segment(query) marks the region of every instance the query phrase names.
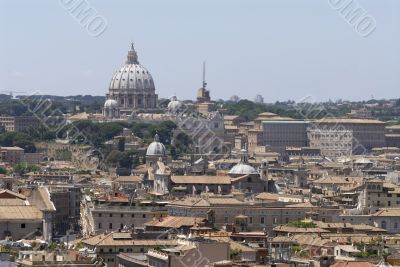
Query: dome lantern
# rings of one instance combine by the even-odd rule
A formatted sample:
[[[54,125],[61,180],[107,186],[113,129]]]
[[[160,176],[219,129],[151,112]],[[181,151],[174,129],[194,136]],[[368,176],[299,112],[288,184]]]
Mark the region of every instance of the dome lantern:
[[[155,141],[153,142],[160,142],[158,133],[156,133],[153,140]]]
[[[174,96],[176,95],[172,96],[169,103],[168,102],[167,111],[170,113],[177,113],[177,111],[181,108],[182,104],[182,102],[178,100],[176,96]]]
[[[137,52],[135,51],[133,41],[131,44],[131,48],[128,52],[126,64],[139,64],[138,59]]]
[[[257,170],[255,168],[248,164],[248,152],[247,154],[246,144],[245,146],[241,151],[241,158],[239,163],[232,167],[228,173],[229,174],[235,176],[251,174],[258,174]]]
[[[159,156],[164,157],[166,156],[166,149],[164,145],[160,142],[158,133],[156,133],[154,137],[154,141],[149,145],[146,152],[146,156],[155,156],[158,158]]]

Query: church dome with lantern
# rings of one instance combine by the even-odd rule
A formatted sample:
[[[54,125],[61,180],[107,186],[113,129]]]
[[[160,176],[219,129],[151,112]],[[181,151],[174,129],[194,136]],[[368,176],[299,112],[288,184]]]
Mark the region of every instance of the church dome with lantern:
[[[229,175],[234,176],[244,175],[251,174],[258,174],[257,170],[255,168],[248,164],[248,154],[246,149],[242,149],[241,152],[241,158],[240,162],[232,167],[228,173]]]
[[[120,108],[121,114],[130,115],[135,111],[141,111],[146,112],[156,110],[158,97],[155,91],[154,81],[149,71],[142,65],[139,62],[137,53],[132,42],[129,52],[128,50],[127,60],[124,65],[117,69],[113,75],[109,84],[109,88],[106,97],[107,100],[115,100]]]
[[[157,133],[154,137],[154,141],[149,145],[146,152],[146,156],[159,156],[163,157],[167,155],[166,150],[165,145],[160,142],[158,134]]]
[[[167,109],[169,113],[176,113],[182,105],[182,102],[178,100],[176,96],[172,96],[174,97],[171,97],[170,102],[169,101]]]
[[[107,99],[104,105],[104,108],[117,108],[118,106],[118,105],[117,101],[116,101],[112,99],[108,99],[108,101]]]

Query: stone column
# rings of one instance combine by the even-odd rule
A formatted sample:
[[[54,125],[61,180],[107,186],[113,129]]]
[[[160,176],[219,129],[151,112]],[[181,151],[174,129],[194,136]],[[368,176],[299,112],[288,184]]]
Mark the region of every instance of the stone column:
[[[42,211],[43,213],[43,236],[46,242],[51,242],[52,240],[52,230],[53,232],[52,225],[53,225],[52,218],[52,213],[48,211]]]

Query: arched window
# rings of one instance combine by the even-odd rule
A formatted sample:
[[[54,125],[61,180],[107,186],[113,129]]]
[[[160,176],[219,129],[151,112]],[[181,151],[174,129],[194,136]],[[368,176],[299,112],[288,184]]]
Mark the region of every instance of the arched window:
[[[382,221],[381,223],[381,227],[382,229],[386,229],[386,221]]]

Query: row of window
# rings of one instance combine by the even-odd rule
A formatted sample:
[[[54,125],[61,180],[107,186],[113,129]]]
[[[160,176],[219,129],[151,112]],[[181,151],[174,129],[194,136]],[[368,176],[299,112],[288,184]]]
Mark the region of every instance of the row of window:
[[[123,248],[120,248],[119,247],[118,252],[122,253],[126,252],[127,253],[132,253],[133,251],[133,249],[131,248],[127,248],[125,251]],[[108,251],[108,253],[113,253],[113,249],[111,248],[109,248]],[[100,253],[105,253],[105,250],[102,248],[100,248]],[[144,248],[140,248],[140,252],[143,253],[144,253]],[[113,259],[112,261],[114,261]]]
[[[144,71],[143,69],[142,74],[147,74],[145,73],[149,74],[149,72],[148,71]],[[138,74],[141,72],[138,70],[136,70],[136,73]],[[126,73],[129,71],[126,70],[123,71],[124,72]],[[131,70],[129,72],[132,73],[135,71]],[[121,70],[120,70],[119,71],[121,74],[122,72]]]
[[[380,190],[381,188],[381,186],[379,185],[372,184],[368,184],[367,187],[369,189],[376,190],[374,189]]]
[[[385,221],[381,221],[381,227],[382,229],[386,229],[387,227],[387,222]],[[392,228],[397,229],[398,228],[398,224],[396,221],[394,224],[394,227]]]
[[[389,193],[390,194],[386,194],[386,197],[390,197],[388,198],[393,197],[393,195]],[[394,195],[398,198],[400,198],[400,194],[398,194]],[[381,197],[381,194],[379,193],[376,195],[379,197]],[[368,195],[372,194],[370,193],[372,192],[368,192]],[[385,195],[382,196],[385,197]]]
[[[260,217],[260,219],[259,224],[263,225],[267,224],[266,223],[265,217]],[[255,220],[250,215],[249,220],[249,224],[256,224]],[[278,224],[278,219],[277,217],[273,217],[273,224]],[[229,219],[228,217],[224,217],[224,223],[229,223]],[[286,224],[290,221],[288,217],[285,218],[285,222]],[[302,220],[302,218],[297,218],[298,221]],[[322,221],[325,221],[325,218],[322,218]],[[237,221],[235,222],[238,224],[239,221]]]
[[[103,227],[102,223],[98,223],[98,229],[102,229]],[[113,223],[109,223],[109,227],[107,228],[112,229],[113,229]],[[120,225],[120,229],[123,229],[124,228],[124,224],[122,222]]]
[[[102,217],[102,213],[98,213],[98,217]],[[142,214],[142,218],[146,218],[146,214]],[[111,213],[110,212],[109,217],[113,217],[113,213]],[[120,217],[123,218],[124,216],[124,214],[120,214]],[[131,214],[131,217],[134,218],[135,216],[135,214]],[[155,216],[154,214],[153,217]]]
[[[268,211],[262,211],[257,213],[253,212],[252,215],[254,215],[267,214],[271,212]],[[238,212],[235,210],[225,210],[225,214],[235,214]],[[299,211],[298,210],[297,215],[301,215],[303,213]],[[284,214],[289,215],[289,211],[285,211],[287,212],[284,212]],[[273,213],[275,214],[268,214],[271,215],[277,215],[277,213],[280,214],[277,212]],[[246,211],[244,211],[244,215],[247,215]],[[292,216],[295,213],[291,213]],[[323,214],[325,214],[324,211]],[[202,211],[201,213],[203,213]]]
[[[149,259],[149,266],[159,267],[163,267],[168,266],[164,263],[156,260],[150,259]]]
[[[378,200],[375,205],[375,202],[373,202],[373,205],[380,206],[381,206],[381,202]],[[391,201],[387,201],[387,206],[390,207],[391,205]],[[396,203],[398,206],[400,204],[400,200],[397,200]],[[367,199],[370,200],[370,198]]]

